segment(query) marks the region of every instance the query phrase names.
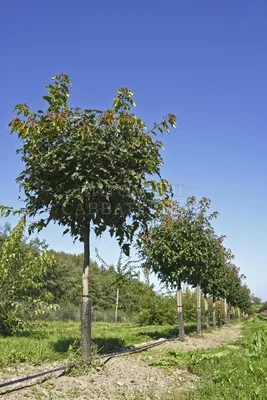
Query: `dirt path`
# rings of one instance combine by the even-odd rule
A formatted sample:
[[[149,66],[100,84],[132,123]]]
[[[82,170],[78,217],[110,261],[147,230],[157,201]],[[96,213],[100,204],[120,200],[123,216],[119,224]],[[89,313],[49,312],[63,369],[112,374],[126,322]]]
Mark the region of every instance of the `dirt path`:
[[[91,371],[85,375],[76,377],[68,376],[54,377],[46,382],[1,395],[5,390],[0,388],[0,399],[14,400],[21,399],[35,400],[38,399],[68,399],[113,400],[156,400],[162,398],[163,394],[167,398],[175,393],[183,392],[193,387],[198,379],[197,377],[183,370],[175,370],[170,374],[156,367],[152,367],[142,360],[142,355],[136,356],[127,356],[110,359],[106,364]],[[204,333],[202,337],[195,336],[186,338],[185,342],[174,341],[163,344],[160,346],[149,350],[144,354],[154,359],[170,350],[181,351],[190,351],[205,348],[211,348],[220,346],[234,341],[241,337],[241,325],[235,325],[230,327],[226,327],[209,333]],[[16,377],[36,372],[36,368],[32,367],[29,368],[24,365],[15,370],[14,368],[4,373],[0,374],[0,383]],[[40,370],[51,368],[51,365],[44,365],[38,368]]]
[[[224,344],[238,340],[242,336],[241,331],[241,325],[233,325],[230,327],[224,327],[220,329],[217,329],[208,333],[205,331],[201,337],[195,336],[197,335],[191,336],[187,336],[184,342],[168,342],[162,345],[160,349],[164,351],[166,348],[171,349],[175,348],[184,351],[188,351],[200,349],[205,348],[212,348],[224,345]]]

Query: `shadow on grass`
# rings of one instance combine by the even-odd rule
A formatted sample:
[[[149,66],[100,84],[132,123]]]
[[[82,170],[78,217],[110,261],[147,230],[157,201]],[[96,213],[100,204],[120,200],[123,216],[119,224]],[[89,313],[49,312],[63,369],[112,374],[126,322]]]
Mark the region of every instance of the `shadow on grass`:
[[[97,353],[102,354],[109,354],[120,351],[126,350],[132,347],[131,345],[125,345],[124,339],[119,338],[96,337],[92,339],[93,348],[97,349]],[[53,343],[52,344],[54,351],[58,353],[66,353],[72,348],[74,352],[79,350],[81,345],[80,340],[74,337],[69,337],[60,339]],[[178,337],[179,333],[178,328],[166,328],[165,330],[153,331],[147,331],[139,332],[138,335],[140,338],[144,337],[144,341],[147,340],[147,337],[152,340],[156,340],[162,338],[167,338]],[[191,334],[196,332],[196,326],[193,322],[192,324],[185,324],[185,334]],[[202,330],[205,331],[205,325],[202,325]]]
[[[169,328],[164,330],[158,331],[147,331],[141,332],[137,335],[151,338],[152,340],[156,340],[162,338],[166,338],[166,339],[179,336],[179,332],[178,327],[176,328]],[[185,334],[188,335],[194,333],[196,333],[196,324],[192,322],[192,324],[185,324]],[[203,322],[202,327],[202,328],[203,333],[206,329],[206,326]]]
[[[152,338],[150,339],[156,340],[162,338],[168,338],[173,337],[178,335],[178,329],[176,328],[169,328],[163,331],[148,331],[140,332],[139,331],[138,336],[143,337],[141,336]]]
[[[118,351],[122,351],[128,348],[124,345],[124,340],[119,338],[104,338],[98,337],[92,339],[92,345],[97,349],[97,353],[102,354],[109,354]],[[58,353],[66,353],[72,348],[74,352],[79,350],[81,346],[80,340],[76,340],[78,338],[70,337],[66,338],[60,339],[52,344],[54,351]]]
[[[60,339],[53,343],[52,344],[53,349],[58,353],[67,353],[71,346],[74,350],[80,346],[80,344],[77,338],[71,337],[67,338],[64,338]]]
[[[104,338],[98,337],[92,339],[93,344],[95,345],[98,350],[99,355],[100,354],[109,354],[114,352],[126,350],[128,348],[125,344],[124,340],[120,338]]]
[[[48,339],[51,335],[51,333],[49,332],[39,331],[35,330],[31,331],[30,330],[26,330],[16,335],[18,337],[24,337],[36,339]]]
[[[166,338],[167,339],[173,337],[175,337],[179,335],[179,331],[178,327],[176,328],[167,328],[163,330],[155,331],[147,331],[141,332],[137,335],[142,336],[147,336],[155,340],[162,338]],[[192,324],[185,324],[185,334],[190,334],[196,332],[196,326],[193,322]],[[202,329],[204,330],[206,326],[202,325]]]

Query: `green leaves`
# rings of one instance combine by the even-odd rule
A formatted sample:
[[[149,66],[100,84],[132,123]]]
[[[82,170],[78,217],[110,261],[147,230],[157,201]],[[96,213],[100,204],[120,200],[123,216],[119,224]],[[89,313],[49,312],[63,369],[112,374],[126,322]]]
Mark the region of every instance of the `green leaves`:
[[[23,307],[30,304],[29,310],[36,311],[38,304],[47,298],[47,290],[41,291],[45,285],[43,281],[43,277],[48,269],[54,264],[54,258],[46,252],[45,247],[40,244],[39,248],[26,243],[23,238],[25,226],[25,220],[23,217],[11,233],[10,236],[6,237],[0,249],[0,290],[1,294],[0,305],[0,334],[11,334],[22,328],[22,323],[21,319]],[[34,297],[34,308],[32,303]]]
[[[136,105],[132,98],[133,94],[129,89],[125,88],[120,88],[122,89],[119,89],[113,103],[113,109],[116,113],[117,112],[121,109],[122,110],[127,110],[127,111],[131,109],[131,107],[135,107]]]
[[[177,202],[170,200],[165,200],[161,206],[162,210],[159,219],[159,223],[151,228],[148,232],[140,236],[139,241],[141,256],[142,254],[146,266],[154,271],[162,281],[175,288],[179,279],[194,286],[200,280],[207,275],[211,276],[212,270],[224,265],[224,253],[211,224],[214,214],[207,214],[211,203],[209,199],[203,198],[198,202],[195,197],[189,197],[184,207],[180,206]],[[154,181],[151,181],[152,188],[158,184]],[[162,183],[167,185],[166,181]]]
[[[50,96],[46,95],[47,96],[43,96],[43,99],[49,103],[50,106],[52,104],[52,100]]]
[[[15,210],[11,207],[0,205],[0,216],[3,217],[8,217],[11,213],[13,216],[18,215],[25,214],[25,210],[24,208],[16,210]]]
[[[130,254],[130,244],[126,243],[128,244],[123,244],[122,247],[122,249],[126,256],[129,256]]]
[[[70,108],[69,103],[69,89],[71,82],[66,74],[53,76],[52,83],[46,86],[48,93],[43,97],[49,108],[33,113],[26,104],[20,104],[15,107],[16,117],[9,124],[12,133],[16,131],[22,142],[21,154],[24,168],[17,180],[25,194],[25,205],[31,217],[35,217],[35,221],[30,228],[40,230],[52,220],[67,229],[74,239],[83,239],[83,226],[90,221],[97,235],[101,235],[107,228],[115,236],[127,254],[129,250],[128,244],[132,241],[136,231],[146,226],[154,217],[158,209],[159,199],[171,196],[171,185],[160,177],[160,167],[163,163],[160,151],[163,145],[158,141],[154,141],[150,135],[144,133],[145,122],[128,111],[135,106],[132,92],[126,88],[119,88],[111,110],[101,111],[92,109]],[[174,125],[175,117],[170,114],[156,126],[161,127]],[[157,177],[152,188],[146,176]],[[40,214],[47,215],[46,219],[36,219]],[[134,216],[133,224],[130,220]],[[84,203],[88,202],[87,208]]]
[[[58,82],[64,82],[71,86],[71,82],[68,76],[69,75],[63,74],[59,74],[61,75],[57,75],[53,77],[52,76],[52,80]]]

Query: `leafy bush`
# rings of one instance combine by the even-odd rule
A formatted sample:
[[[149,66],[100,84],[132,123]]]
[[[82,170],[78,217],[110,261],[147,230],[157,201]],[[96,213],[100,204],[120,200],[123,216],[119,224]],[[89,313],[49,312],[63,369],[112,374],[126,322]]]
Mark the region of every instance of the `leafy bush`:
[[[172,296],[161,296],[155,293],[152,287],[149,287],[147,293],[142,300],[141,309],[140,313],[137,314],[136,321],[139,325],[161,325],[168,324],[173,325],[177,323],[176,299]]]
[[[53,257],[49,256],[41,243],[35,244],[27,244],[23,239],[23,234],[25,226],[25,222],[23,218],[12,231],[9,236],[5,237],[0,249],[0,291],[1,295],[0,302],[0,335],[11,335],[22,331],[25,327],[27,318],[34,314],[42,313],[47,302],[51,301],[52,297],[50,293],[45,290],[44,276],[47,270],[53,263]]]

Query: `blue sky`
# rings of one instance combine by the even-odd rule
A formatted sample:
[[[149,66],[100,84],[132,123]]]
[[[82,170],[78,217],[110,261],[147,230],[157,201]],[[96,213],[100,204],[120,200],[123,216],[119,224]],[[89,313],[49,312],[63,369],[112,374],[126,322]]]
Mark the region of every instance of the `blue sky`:
[[[28,102],[33,109],[42,107],[43,88],[53,75],[63,72],[70,75],[73,85],[71,99],[73,105],[82,107],[109,108],[116,90],[125,85],[136,94],[137,112],[150,125],[170,111],[179,117],[177,129],[164,138],[164,176],[177,186],[176,197],[184,202],[186,194],[212,198],[213,208],[221,212],[216,224],[218,233],[227,234],[227,244],[236,256],[236,262],[247,276],[247,283],[255,294],[266,300],[267,218],[266,154],[267,150],[267,3],[263,1],[185,1],[171,0],[147,2],[137,0],[133,2],[103,0],[102,2],[61,0],[40,2],[15,0],[11,2],[2,2],[0,7],[0,85],[1,89],[0,106],[1,143],[0,148],[0,204],[18,206],[18,188],[14,180],[23,166],[15,152],[19,144],[15,136],[10,136],[7,127],[14,105],[19,102]],[[71,252],[82,252],[81,244],[73,245],[71,238],[62,235],[62,230],[52,226],[42,232],[41,237],[46,239],[52,248]],[[94,243],[108,262],[115,262],[119,251],[116,243],[105,235]]]

